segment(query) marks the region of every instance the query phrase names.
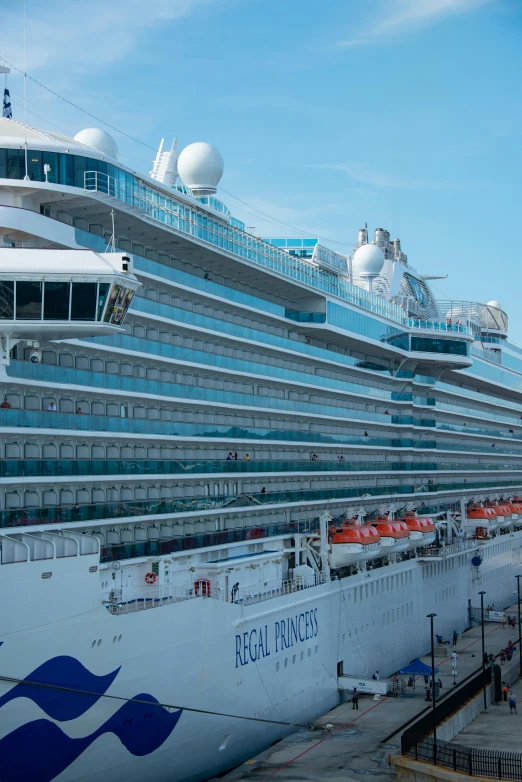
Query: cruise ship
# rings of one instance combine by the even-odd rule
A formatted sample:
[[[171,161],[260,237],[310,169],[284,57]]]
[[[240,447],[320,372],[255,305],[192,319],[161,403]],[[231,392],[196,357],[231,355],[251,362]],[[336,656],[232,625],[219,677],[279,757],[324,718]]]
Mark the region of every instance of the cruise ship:
[[[480,590],[497,609],[511,603],[516,574],[522,573],[522,351],[508,336],[508,316],[498,302],[437,301],[428,273],[419,272],[387,229],[361,230],[345,255],[312,238],[259,237],[231,214],[218,189],[225,168],[219,151],[207,143],[161,145],[149,175],[118,162],[117,142],[105,131],[89,127],[72,138],[0,118],[0,579],[3,609],[0,627],[0,777],[3,782],[142,782],[200,782],[222,774],[340,702],[339,675],[388,676],[429,649],[429,613],[434,611],[437,635],[466,629]]]

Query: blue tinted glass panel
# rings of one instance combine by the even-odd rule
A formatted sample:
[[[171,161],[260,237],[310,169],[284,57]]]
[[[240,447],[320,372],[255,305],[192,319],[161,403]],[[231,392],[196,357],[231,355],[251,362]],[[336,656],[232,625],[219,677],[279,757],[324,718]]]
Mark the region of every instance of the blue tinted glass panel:
[[[94,321],[96,313],[97,283],[72,283],[72,290],[71,313],[71,320],[79,320]]]
[[[78,156],[73,156],[74,166],[74,186],[81,188],[84,188],[84,184],[85,180],[84,175],[87,169],[87,162],[85,158]]]
[[[27,169],[30,180],[35,181],[43,181],[43,167],[42,152],[36,151],[28,150],[27,157]]]
[[[70,282],[52,282],[46,281],[44,287],[44,319],[49,320],[68,320],[69,316],[69,306]]]
[[[448,354],[465,356],[468,355],[468,347],[467,343],[462,341],[441,339],[423,337],[411,336],[411,347],[412,351],[427,352],[443,354]]]
[[[42,291],[42,282],[30,282],[18,281],[16,285],[16,315],[17,319],[41,319]]]
[[[24,159],[24,154],[23,150],[14,150],[8,149],[6,152],[6,178],[23,179],[25,170]]]
[[[97,320],[101,320],[101,317],[103,312],[109,289],[110,285],[109,283],[100,283],[99,285],[98,306],[96,318]]]
[[[59,157],[57,153],[44,151],[42,154],[43,164],[51,166],[47,176],[48,181],[54,183],[60,183],[60,173],[58,163],[58,159]],[[44,180],[45,178],[45,172],[44,174]]]

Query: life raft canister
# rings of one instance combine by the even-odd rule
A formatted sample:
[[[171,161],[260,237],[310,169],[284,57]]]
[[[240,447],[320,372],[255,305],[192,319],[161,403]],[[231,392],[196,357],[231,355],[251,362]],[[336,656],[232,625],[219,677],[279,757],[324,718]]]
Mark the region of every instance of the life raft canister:
[[[200,595],[200,591],[202,596],[210,596],[211,592],[211,583],[209,579],[205,578],[199,578],[194,583],[194,590],[196,595]]]

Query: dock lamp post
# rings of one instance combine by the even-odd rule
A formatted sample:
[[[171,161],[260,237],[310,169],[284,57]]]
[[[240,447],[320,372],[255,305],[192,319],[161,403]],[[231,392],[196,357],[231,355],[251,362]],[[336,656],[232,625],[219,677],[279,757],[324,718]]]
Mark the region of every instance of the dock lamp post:
[[[435,766],[437,762],[437,737],[436,733],[437,723],[435,697],[435,666],[434,643],[434,619],[437,615],[435,613],[431,613],[426,617],[430,619],[431,633],[431,664],[432,662],[431,683],[432,709],[432,721],[433,739],[434,743],[433,748],[433,760]]]
[[[522,576],[518,575],[519,576],[515,576],[517,583],[518,610],[518,652],[520,663],[520,674],[522,677],[522,628],[520,625],[520,580]]]
[[[481,620],[482,642],[482,659],[483,681],[483,687],[484,709],[487,709],[486,682],[486,675],[485,652],[484,622],[484,595],[487,593],[484,591],[480,591],[481,607]]]

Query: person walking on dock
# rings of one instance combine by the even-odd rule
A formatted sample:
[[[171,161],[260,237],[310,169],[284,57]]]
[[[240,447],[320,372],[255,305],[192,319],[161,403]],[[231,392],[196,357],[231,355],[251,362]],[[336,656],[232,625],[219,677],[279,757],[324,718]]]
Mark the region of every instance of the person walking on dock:
[[[506,617],[504,614],[502,617],[502,629],[505,629],[506,627]]]
[[[517,713],[516,702],[516,698],[513,692],[511,691],[510,690],[509,697],[509,705],[511,715],[513,712],[513,710],[516,715]]]
[[[458,634],[456,630],[454,630],[453,633],[453,646],[456,646],[457,644],[458,638]]]
[[[358,711],[358,693],[356,688],[354,688],[352,695],[352,709],[357,709]]]

